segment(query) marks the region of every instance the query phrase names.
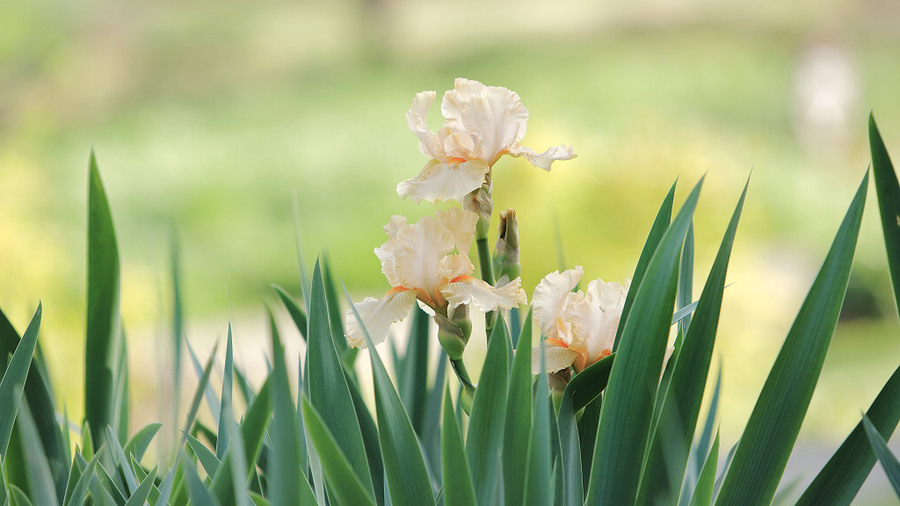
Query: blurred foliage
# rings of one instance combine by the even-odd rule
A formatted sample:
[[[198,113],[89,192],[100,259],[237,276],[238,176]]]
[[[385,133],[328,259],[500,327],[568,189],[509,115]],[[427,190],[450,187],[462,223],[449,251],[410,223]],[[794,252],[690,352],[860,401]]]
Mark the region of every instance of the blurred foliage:
[[[523,281],[528,292],[545,273],[559,267],[556,252],[548,249],[558,223],[567,265],[583,264],[587,277],[618,281],[630,276],[658,202],[676,177],[689,181],[709,173],[696,218],[698,272],[705,272],[739,189],[752,170],[749,194],[726,290],[721,353],[732,358],[726,370],[723,431],[742,429],[728,420],[745,420],[763,378],[753,365],[772,361],[845,204],[868,161],[864,124],[867,110],[876,110],[889,150],[900,153],[900,102],[895,95],[900,76],[900,7],[889,1],[727,4],[703,0],[675,4],[650,0],[609,7],[578,0],[546,4],[523,2],[271,2],[250,6],[236,2],[121,4],[96,0],[75,4],[41,0],[0,5],[0,280],[0,304],[14,322],[24,322],[42,297],[49,361],[58,375],[81,377],[69,358],[81,353],[84,299],[86,159],[92,146],[101,162],[121,244],[124,318],[131,337],[154,336],[167,309],[168,228],[174,222],[182,242],[185,302],[189,315],[218,315],[271,298],[270,282],[298,291],[291,205],[296,194],[306,259],[327,248],[337,275],[355,292],[370,294],[386,289],[372,250],[386,239],[380,228],[395,213],[415,218],[432,210],[395,197],[395,183],[415,174],[425,162],[402,116],[416,91],[449,88],[458,75],[517,90],[532,116],[524,144],[539,149],[562,142],[574,145],[580,156],[546,174],[518,160],[503,160],[494,168],[497,209],[516,205],[521,226]],[[795,86],[804,56],[819,45],[840,48],[856,84],[845,104],[846,137],[835,141],[797,118]],[[889,308],[890,294],[875,215],[865,215],[856,263],[868,274],[854,281]],[[851,415],[821,430],[840,434],[857,422],[850,409]],[[857,392],[831,403],[870,401]],[[880,337],[877,345],[896,351],[897,345]],[[872,396],[885,378],[871,377]]]

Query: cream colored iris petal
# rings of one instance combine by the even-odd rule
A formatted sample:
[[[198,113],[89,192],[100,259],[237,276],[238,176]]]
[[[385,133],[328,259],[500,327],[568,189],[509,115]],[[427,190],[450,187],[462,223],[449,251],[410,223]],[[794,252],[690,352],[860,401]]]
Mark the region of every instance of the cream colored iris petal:
[[[532,349],[532,374],[537,374],[541,372],[541,352],[545,351],[545,359],[544,370],[547,372],[556,372],[570,367],[577,357],[578,353],[566,348],[546,343],[542,346],[534,346]]]
[[[543,335],[549,338],[562,338],[557,331],[557,321],[562,318],[565,306],[571,292],[583,275],[583,268],[577,265],[574,269],[570,269],[563,272],[555,271],[546,275],[540,282],[533,292],[532,305],[534,315],[540,323]]]
[[[447,282],[457,277],[471,275],[474,270],[474,266],[469,258],[461,254],[454,254],[446,256],[440,260],[440,269],[442,274],[442,278]]]
[[[515,157],[521,156],[526,158],[531,164],[547,171],[551,171],[551,164],[555,161],[568,160],[576,157],[576,153],[572,147],[564,145],[559,146],[554,146],[539,154],[529,147],[523,146],[515,146],[508,149],[509,154]]]
[[[430,216],[421,218],[416,224],[399,228],[396,236],[374,251],[382,262],[382,270],[393,287],[402,286],[409,289],[418,288],[431,293],[444,282],[439,263],[442,258],[455,248],[455,236],[435,218]]]
[[[468,255],[478,217],[475,213],[458,208],[451,208],[443,211],[439,211],[436,215],[439,222],[453,234],[456,248],[461,255]]]
[[[590,360],[594,359],[603,351],[612,349],[628,289],[621,284],[613,282],[607,283],[600,279],[590,281],[586,289],[586,301],[591,308],[592,316],[592,321],[588,330],[589,334],[587,341],[587,350]]]
[[[399,215],[393,215],[390,219],[389,223],[383,226],[383,228],[387,235],[392,238],[396,236],[399,231],[408,224],[406,217]]]
[[[466,104],[462,111],[462,124],[466,131],[477,133],[480,139],[480,149],[475,153],[476,157],[492,162],[499,156],[511,148],[515,147],[525,134],[528,116],[528,111],[521,103],[517,94],[505,88],[495,87],[487,87],[482,95]]]
[[[379,344],[385,340],[391,324],[402,320],[408,315],[416,300],[416,291],[405,291],[400,293],[390,292],[380,299],[369,297],[354,305],[357,310],[374,345]],[[352,310],[348,310],[345,316],[346,336],[349,344],[354,347],[365,348],[366,344],[362,330]]]
[[[468,278],[462,281],[451,283],[440,289],[452,308],[462,304],[473,304],[478,307],[480,311],[485,312],[501,309],[508,309],[527,303],[525,292],[520,287],[520,278],[516,278],[506,285],[496,288],[479,279],[473,278]]]
[[[409,197],[418,203],[422,200],[433,202],[445,200],[454,200],[461,201],[465,195],[482,186],[484,179],[490,168],[484,161],[472,159],[459,163],[442,162],[437,160],[430,160],[420,173],[413,178],[400,182],[397,187],[397,192],[400,197]]]
[[[429,110],[433,104],[437,94],[433,91],[425,91],[417,93],[406,116],[409,127],[420,140],[420,150],[427,156],[434,158],[443,158],[444,154],[441,148],[441,143],[437,135],[428,128],[426,118]]]

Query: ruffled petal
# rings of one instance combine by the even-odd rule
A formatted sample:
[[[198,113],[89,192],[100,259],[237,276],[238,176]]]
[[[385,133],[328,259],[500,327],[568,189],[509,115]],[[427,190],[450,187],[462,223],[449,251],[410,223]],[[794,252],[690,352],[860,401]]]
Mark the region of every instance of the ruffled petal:
[[[533,165],[550,172],[552,162],[562,160],[568,160],[577,157],[573,147],[564,145],[554,146],[539,154],[529,147],[517,145],[508,149],[508,153],[512,156],[516,157],[523,156]]]
[[[451,208],[436,213],[436,217],[441,224],[453,234],[456,248],[461,255],[468,255],[475,229],[478,217],[475,213],[458,208]]]
[[[441,148],[441,143],[437,135],[428,128],[426,120],[428,111],[432,105],[436,97],[435,91],[425,91],[417,93],[406,116],[409,127],[420,140],[420,150],[427,156],[434,158],[443,158],[444,154]]]
[[[426,216],[413,225],[409,225],[398,228],[395,235],[374,252],[382,262],[382,271],[392,286],[410,289],[423,289],[430,294],[444,282],[444,274],[440,267],[440,260],[455,249],[455,236],[434,217]]]
[[[541,353],[545,352],[545,372],[556,372],[571,366],[579,354],[566,348],[549,344],[545,344],[542,346],[534,346],[532,349],[532,374],[539,374],[541,371]]]
[[[392,290],[379,300],[368,296],[361,302],[354,304],[374,345],[377,345],[384,341],[392,323],[399,322],[407,316],[412,308],[416,299],[416,292],[411,290],[400,292],[396,292]],[[350,345],[359,348],[365,348],[366,344],[362,330],[352,310],[348,310],[345,316],[345,327],[347,331],[345,335]]]
[[[406,217],[399,215],[393,215],[390,219],[389,223],[383,227],[384,230],[390,238],[394,238],[403,227],[407,226],[407,221]]]
[[[455,307],[462,304],[473,304],[483,312],[493,311],[499,309],[508,309],[527,303],[525,291],[520,288],[520,277],[501,287],[494,287],[479,279],[468,277],[463,280],[449,284],[442,288],[441,292],[447,300],[451,307]]]
[[[586,346],[589,357],[596,357],[604,351],[612,349],[628,290],[627,285],[623,285],[613,282],[607,283],[600,279],[590,281],[586,290],[586,303],[590,309],[590,322],[584,329],[587,340]]]
[[[429,161],[418,175],[413,178],[400,182],[397,187],[397,192],[400,197],[409,197],[418,203],[422,200],[433,202],[445,200],[454,200],[461,202],[465,195],[481,187],[490,168],[484,161],[473,159],[457,163],[443,162],[436,160]]]
[[[540,282],[533,292],[532,307],[534,315],[540,323],[543,335],[549,338],[564,338],[557,331],[557,322],[564,317],[564,310],[567,302],[570,298],[571,290],[576,286],[583,275],[583,270],[581,266],[577,266],[573,269],[569,269],[561,273],[557,271],[547,274]]]
[[[498,156],[518,143],[525,135],[528,116],[528,111],[521,102],[518,94],[504,87],[486,86],[476,81],[459,78],[455,82],[455,88],[445,93],[441,107],[442,113],[446,119],[446,124],[449,128],[466,132],[478,140],[477,147],[470,155],[492,164]]]

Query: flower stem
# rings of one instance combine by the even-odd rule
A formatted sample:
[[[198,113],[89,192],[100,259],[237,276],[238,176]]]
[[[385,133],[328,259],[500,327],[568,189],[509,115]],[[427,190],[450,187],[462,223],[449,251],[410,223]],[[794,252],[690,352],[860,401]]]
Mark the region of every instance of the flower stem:
[[[471,380],[462,359],[456,360],[450,359],[451,366],[456,375],[463,387],[459,400],[462,404],[463,409],[467,415],[470,413],[476,387]]]
[[[482,280],[492,286],[494,285],[492,265],[490,250],[488,244],[487,232],[489,225],[479,220],[476,230],[476,243]],[[495,311],[485,313],[485,323],[486,339],[489,343],[495,320]]]

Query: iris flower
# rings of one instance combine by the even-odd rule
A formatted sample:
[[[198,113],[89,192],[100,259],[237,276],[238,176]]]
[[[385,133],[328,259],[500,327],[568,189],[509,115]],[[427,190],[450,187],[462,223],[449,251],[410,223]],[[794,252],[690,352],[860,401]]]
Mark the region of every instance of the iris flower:
[[[369,296],[355,306],[374,344],[383,342],[392,323],[400,321],[407,316],[417,300],[436,314],[446,318],[449,310],[463,304],[476,306],[482,312],[511,308],[527,302],[518,277],[507,284],[496,288],[472,276],[474,268],[468,256],[477,216],[462,209],[454,208],[439,212],[433,217],[424,217],[411,226],[403,216],[394,216],[384,229],[390,239],[374,251],[381,262],[383,272],[392,287],[380,300]],[[348,311],[345,317],[348,343],[356,347],[366,347],[362,331],[352,311]]]
[[[431,159],[416,177],[399,183],[396,190],[401,197],[409,197],[417,201],[426,200],[433,202],[452,199],[462,203],[466,195],[482,187],[494,163],[504,154],[524,157],[533,165],[549,171],[553,161],[570,159],[577,156],[572,148],[564,145],[552,147],[540,154],[518,143],[525,136],[528,112],[515,92],[503,87],[488,86],[473,80],[456,78],[454,89],[445,92],[441,105],[441,112],[445,119],[443,127],[435,133],[426,125],[426,116],[436,97],[435,91],[424,91],[417,94],[406,117],[410,128],[420,140],[420,150]]]
[[[625,300],[630,284],[630,279],[623,285],[615,282],[607,283],[599,279],[589,282],[585,291],[572,291],[584,275],[581,265],[561,273],[557,270],[545,276],[534,290],[532,304],[534,316],[540,323],[542,333],[546,338],[543,344],[545,356],[545,367],[547,372],[555,372],[572,366],[576,373],[611,354]],[[533,372],[540,372],[540,347],[535,347],[532,368]]]

